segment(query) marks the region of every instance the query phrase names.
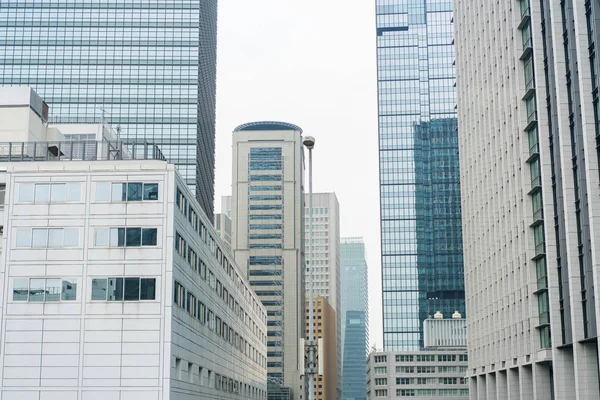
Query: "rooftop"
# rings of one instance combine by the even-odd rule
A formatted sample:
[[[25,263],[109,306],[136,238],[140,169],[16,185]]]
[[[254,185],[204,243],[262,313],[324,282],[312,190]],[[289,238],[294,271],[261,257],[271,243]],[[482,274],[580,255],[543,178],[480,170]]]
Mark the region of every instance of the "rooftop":
[[[234,129],[234,132],[249,131],[272,131],[289,130],[303,132],[301,128],[296,125],[284,122],[272,121],[257,121],[243,124]]]

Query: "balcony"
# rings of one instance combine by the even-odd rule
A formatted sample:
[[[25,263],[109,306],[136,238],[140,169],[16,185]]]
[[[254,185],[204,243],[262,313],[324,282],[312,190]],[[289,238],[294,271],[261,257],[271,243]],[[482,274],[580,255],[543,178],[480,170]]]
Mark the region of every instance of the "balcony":
[[[539,314],[539,323],[538,328],[546,326],[550,324],[549,316],[549,312],[546,311]]]
[[[522,29],[527,26],[531,19],[530,8],[527,1],[521,1],[521,20],[518,26],[518,29]]]
[[[536,176],[538,177],[533,178],[531,184],[531,188],[529,192],[528,193],[529,195],[533,195],[534,194],[541,190],[541,180],[540,176]]]
[[[547,290],[548,287],[547,282],[547,276],[542,276],[537,279],[537,288],[535,292],[535,294]]]
[[[531,225],[529,226],[532,227],[532,228],[543,223],[543,209],[539,209],[538,211],[534,212],[533,217],[533,221]]]
[[[524,39],[523,44],[523,51],[520,57],[520,60],[525,60],[532,54],[533,50],[532,38],[530,36],[528,39]]]
[[[545,256],[545,242],[541,242],[541,243],[535,246],[535,253],[533,259],[534,260],[536,260]]]

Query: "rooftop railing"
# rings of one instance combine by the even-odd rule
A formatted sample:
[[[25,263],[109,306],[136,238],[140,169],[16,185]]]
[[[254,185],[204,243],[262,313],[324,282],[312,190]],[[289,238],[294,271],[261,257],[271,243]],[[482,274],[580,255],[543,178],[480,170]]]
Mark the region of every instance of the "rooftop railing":
[[[53,141],[51,142],[0,142],[0,162],[55,161],[91,161],[114,160],[158,160],[167,161],[157,144],[146,142],[104,141]]]

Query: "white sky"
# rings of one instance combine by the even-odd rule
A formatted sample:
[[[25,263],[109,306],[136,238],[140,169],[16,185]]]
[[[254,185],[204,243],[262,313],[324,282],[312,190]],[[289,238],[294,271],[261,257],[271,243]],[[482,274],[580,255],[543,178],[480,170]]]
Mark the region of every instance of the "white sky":
[[[336,192],[340,204],[342,236],[364,236],[367,248],[369,272],[370,331],[371,345],[382,347],[379,217],[376,51],[374,0],[221,0],[219,4],[217,106],[216,177],[215,203],[217,212],[220,208],[220,196],[231,194],[231,131],[241,123],[263,120],[275,120],[289,122],[300,126],[306,134],[316,138],[314,154],[314,192]]]

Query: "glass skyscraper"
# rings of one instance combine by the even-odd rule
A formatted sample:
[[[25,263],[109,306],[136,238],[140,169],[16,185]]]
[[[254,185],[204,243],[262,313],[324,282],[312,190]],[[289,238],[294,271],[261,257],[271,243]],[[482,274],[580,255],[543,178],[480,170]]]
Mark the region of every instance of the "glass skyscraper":
[[[365,246],[362,238],[342,238],[340,246],[340,273],[342,300],[342,345],[343,349],[342,368],[342,400],[366,400],[366,354],[368,347],[368,273],[365,254]]]
[[[214,147],[215,125],[217,0],[140,0],[126,1],[92,0],[59,0],[45,1],[23,0],[1,0],[0,5],[0,86],[31,86],[52,108],[51,121],[57,123],[77,123],[106,122],[119,129],[121,137],[128,140],[144,140],[156,143],[171,162],[175,163],[187,184],[196,191],[197,198],[207,215],[212,219],[214,191]]]
[[[452,1],[435,0],[376,0],[378,79],[382,270],[384,347],[388,350],[414,350],[423,347],[422,321],[439,310],[446,316],[458,311],[465,314],[458,152],[458,131],[457,133]]]

